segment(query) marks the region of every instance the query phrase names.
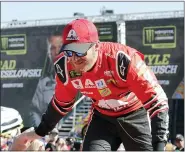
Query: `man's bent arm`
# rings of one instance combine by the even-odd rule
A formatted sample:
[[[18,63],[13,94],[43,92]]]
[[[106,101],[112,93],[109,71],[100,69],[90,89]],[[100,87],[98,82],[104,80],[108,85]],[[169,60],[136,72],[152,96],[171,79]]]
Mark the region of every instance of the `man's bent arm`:
[[[123,47],[123,49],[118,52],[116,56],[116,64],[111,67],[116,67],[117,69],[117,73],[115,76],[115,78],[119,86],[124,86],[126,82],[127,83],[130,91],[131,91],[141,100],[151,119],[152,137],[152,141],[154,146],[154,150],[156,150],[156,148],[160,143],[164,143],[167,141],[168,133],[169,122],[168,109],[169,109],[168,104],[168,100],[161,86],[159,85],[157,80],[153,72],[146,65],[144,61],[144,57],[141,53],[134,49],[129,47]],[[131,51],[126,51],[128,50],[126,49],[131,50]],[[126,53],[131,52],[131,54]]]
[[[53,129],[63,116],[57,111],[56,111],[52,105],[52,102],[50,102],[48,106],[48,108],[44,114],[43,114],[41,122],[38,127],[37,127],[35,131],[37,135],[42,136],[42,137],[48,134],[48,131],[49,133],[52,129],[53,131]]]
[[[130,64],[127,82],[130,84],[130,88],[143,103],[143,104],[145,108],[148,112],[151,119],[152,136],[152,140],[154,148],[154,150],[163,150],[164,146],[167,141],[169,130],[168,132],[169,123],[168,108],[169,110],[168,104],[168,100],[162,88],[158,83],[156,78],[153,72],[146,65],[139,54],[135,53],[130,62]]]
[[[55,94],[52,99],[48,106],[48,107],[45,113],[43,114],[41,122],[37,128],[36,128],[35,132],[40,136],[44,136],[50,132],[63,117],[64,116],[70,111],[71,111],[75,102],[75,94],[72,94],[70,93],[71,91],[66,90],[64,85],[60,81],[58,77],[56,75],[56,81]]]

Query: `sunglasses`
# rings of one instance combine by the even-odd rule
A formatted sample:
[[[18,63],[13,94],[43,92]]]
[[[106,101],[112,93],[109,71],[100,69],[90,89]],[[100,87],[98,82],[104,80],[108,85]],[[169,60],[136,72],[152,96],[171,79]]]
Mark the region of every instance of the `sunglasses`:
[[[79,53],[72,51],[64,51],[64,55],[68,57],[72,57],[74,52],[75,56],[79,57],[83,57],[87,55],[87,51],[86,53]]]
[[[73,51],[67,50],[65,50],[64,53],[64,55],[68,57],[72,57],[73,56],[73,52],[77,57],[83,57],[87,55],[87,51],[84,53],[78,53]],[[91,44],[89,48],[87,49],[89,50],[95,43]]]

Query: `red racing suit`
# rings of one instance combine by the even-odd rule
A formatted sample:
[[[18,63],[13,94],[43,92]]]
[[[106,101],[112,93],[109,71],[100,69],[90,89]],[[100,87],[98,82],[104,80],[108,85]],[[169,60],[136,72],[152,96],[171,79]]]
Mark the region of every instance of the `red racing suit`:
[[[149,113],[150,117],[152,118],[165,111],[168,111],[168,100],[162,88],[159,84],[155,76],[151,70],[146,65],[144,61],[144,55],[139,52],[135,49],[125,45],[117,43],[107,42],[100,42],[98,50],[99,55],[96,63],[92,70],[84,73],[75,72],[71,64],[67,59],[62,53],[57,57],[55,62],[56,76],[56,84],[55,93],[49,106],[56,110],[51,110],[56,112],[62,116],[66,115],[68,112],[72,110],[73,105],[75,102],[75,97],[78,91],[87,96],[93,99],[92,106],[98,111],[104,115],[112,116],[117,117],[136,110],[143,106],[144,106]],[[168,123],[167,118],[161,118],[165,120],[165,127],[167,131]],[[162,121],[160,116],[160,120],[162,124]]]

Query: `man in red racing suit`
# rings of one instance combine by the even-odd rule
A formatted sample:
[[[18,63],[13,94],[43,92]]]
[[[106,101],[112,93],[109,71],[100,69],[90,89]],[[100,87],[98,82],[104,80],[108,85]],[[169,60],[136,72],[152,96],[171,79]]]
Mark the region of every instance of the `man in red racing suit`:
[[[168,137],[168,100],[162,88],[158,83],[156,78],[152,71],[145,64],[143,55],[135,49],[125,45],[117,43],[105,42],[99,42],[97,41],[89,48],[94,47],[97,52],[97,59],[92,68],[84,72],[83,70],[76,70],[70,59],[75,55],[79,57],[82,53],[74,50],[72,45],[69,47],[63,46],[62,51],[56,59],[55,63],[56,77],[56,84],[55,93],[51,101],[45,114],[43,115],[42,120],[39,126],[35,131],[38,136],[45,136],[55,126],[58,121],[70,111],[71,111],[75,102],[75,97],[78,91],[92,99],[92,113],[88,124],[89,126],[87,130],[83,145],[83,150],[87,151],[90,150],[117,150],[122,141],[126,150],[135,150],[139,151],[148,150],[163,150]],[[73,41],[77,42],[82,40],[85,35],[80,33],[78,28],[83,28],[83,33],[86,29],[83,26],[79,27],[83,24],[90,26],[92,23],[84,19],[80,19],[74,21],[67,25],[63,32],[63,42],[67,44],[73,44]],[[92,25],[87,30],[92,30]],[[92,39],[93,35],[89,32],[91,36]],[[96,40],[89,39],[93,42]],[[88,38],[85,38],[85,43]]]

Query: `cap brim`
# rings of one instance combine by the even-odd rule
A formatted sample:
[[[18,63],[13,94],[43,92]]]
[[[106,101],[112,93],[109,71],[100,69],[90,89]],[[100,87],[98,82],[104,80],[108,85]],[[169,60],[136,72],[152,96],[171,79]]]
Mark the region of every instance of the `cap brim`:
[[[80,43],[69,43],[71,44],[64,45],[62,46],[61,51],[67,51],[68,50],[73,51],[78,53],[82,53],[82,54],[87,52],[91,46],[91,45],[95,43],[82,43],[84,44]]]

